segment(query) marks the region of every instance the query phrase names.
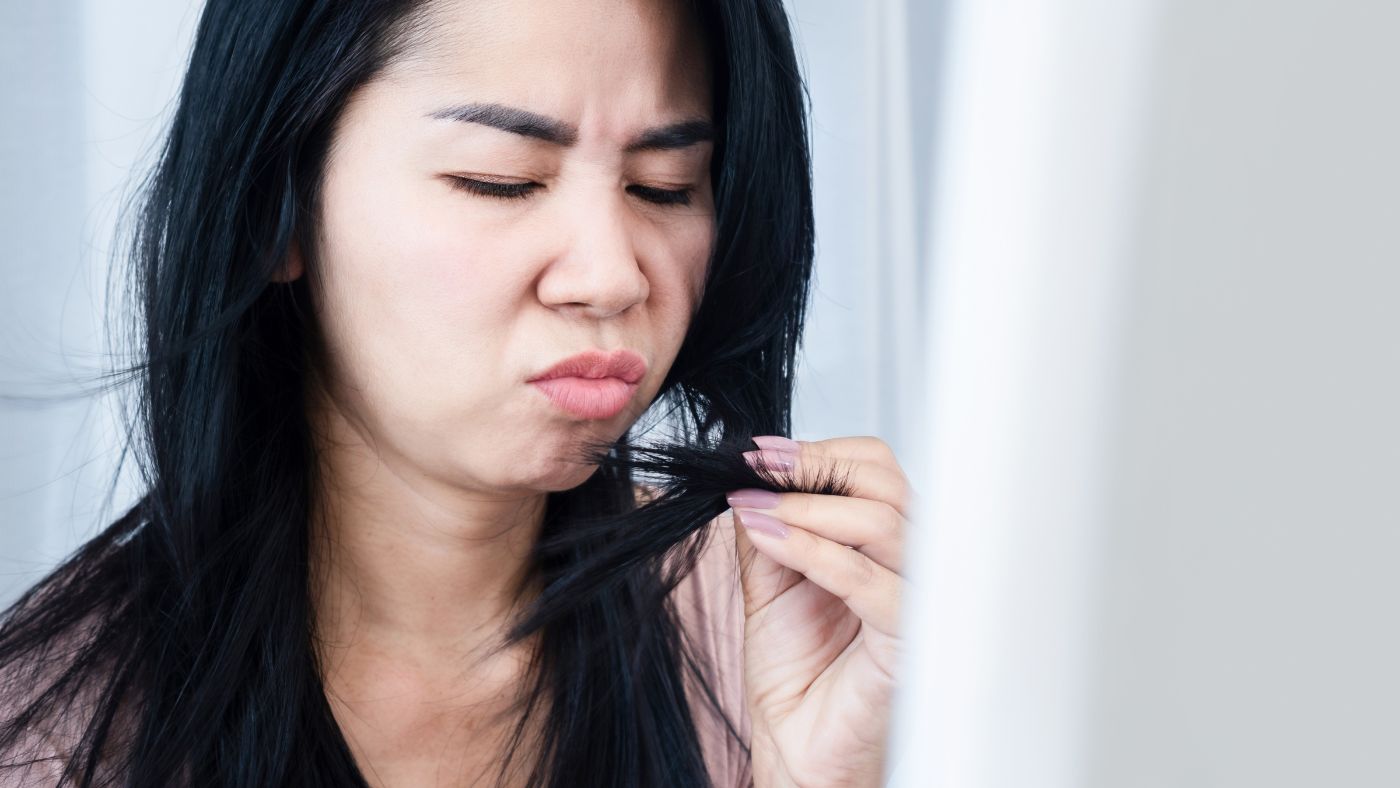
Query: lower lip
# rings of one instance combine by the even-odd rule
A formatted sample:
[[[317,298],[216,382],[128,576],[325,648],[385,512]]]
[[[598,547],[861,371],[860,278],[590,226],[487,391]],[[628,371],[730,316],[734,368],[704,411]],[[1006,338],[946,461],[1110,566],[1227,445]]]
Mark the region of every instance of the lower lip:
[[[540,390],[559,408],[580,418],[593,419],[609,419],[621,412],[636,391],[639,385],[611,377],[595,379],[574,377],[562,377],[532,381],[531,384]]]

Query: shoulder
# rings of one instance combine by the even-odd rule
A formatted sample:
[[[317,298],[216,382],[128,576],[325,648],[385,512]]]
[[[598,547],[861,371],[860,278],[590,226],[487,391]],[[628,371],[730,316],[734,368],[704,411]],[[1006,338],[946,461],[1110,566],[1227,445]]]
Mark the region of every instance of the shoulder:
[[[633,487],[634,499],[639,506],[653,500],[657,494],[657,489],[648,485],[638,483],[634,483]]]
[[[26,690],[28,677],[19,675],[18,671],[0,668],[0,786],[9,787],[56,785],[67,760],[58,733],[52,725],[32,724],[21,724],[20,717],[30,705],[33,693]]]
[[[63,658],[78,649],[82,632],[69,632],[48,641],[42,651],[10,658],[0,665],[0,787],[55,785],[82,737],[81,722],[87,698],[47,701],[44,696],[49,694],[66,671],[69,660]]]
[[[5,658],[0,663],[0,788],[55,785],[71,760],[80,759],[90,750],[87,735],[111,691],[115,675],[111,650],[93,636],[102,628],[105,610],[94,610],[36,640],[31,630],[18,641],[14,629],[0,633],[4,640]],[[129,699],[123,699],[111,720],[111,726],[102,744],[95,777],[105,777],[119,748],[124,745],[133,718]]]

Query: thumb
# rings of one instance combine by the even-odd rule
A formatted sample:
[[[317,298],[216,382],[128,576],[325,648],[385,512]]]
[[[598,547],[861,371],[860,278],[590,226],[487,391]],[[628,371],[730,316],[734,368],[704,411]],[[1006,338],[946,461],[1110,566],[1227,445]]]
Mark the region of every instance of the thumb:
[[[733,530],[735,551],[744,598],[746,618],[761,609],[785,591],[803,579],[801,574],[786,567],[764,554],[753,544],[742,521],[742,514],[737,514],[731,509],[720,515],[719,522],[722,526]]]

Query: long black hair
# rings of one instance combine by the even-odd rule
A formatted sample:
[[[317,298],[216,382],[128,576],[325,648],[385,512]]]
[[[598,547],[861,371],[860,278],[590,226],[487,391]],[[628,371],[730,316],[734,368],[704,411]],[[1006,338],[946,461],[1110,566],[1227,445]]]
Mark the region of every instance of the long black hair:
[[[269,282],[294,243],[314,260],[319,183],[338,114],[349,95],[422,41],[429,23],[423,0],[209,0],[202,13],[177,106],[154,168],[142,183],[129,257],[139,363],[124,370],[137,387],[129,447],[138,461],[144,492],[137,503],[28,591],[0,618],[0,696],[13,700],[0,719],[0,779],[34,760],[18,743],[70,734],[72,745],[60,754],[64,785],[366,786],[327,703],[315,649],[309,574],[317,461],[304,400],[318,345],[305,279]],[[712,518],[724,510],[723,492],[741,485],[782,489],[792,482],[754,472],[738,455],[753,434],[789,434],[791,393],[814,256],[807,101],[782,0],[676,0],[693,4],[711,59],[717,137],[712,162],[716,235],[703,297],[652,410],[674,418],[670,445],[643,446],[634,433],[587,451],[599,468],[582,486],[548,496],[544,527],[530,564],[545,589],[513,624],[512,642],[539,633],[525,708],[509,751],[515,755],[531,708],[545,715],[530,785],[697,786],[710,784],[681,678],[689,670],[707,688],[706,669],[682,635],[666,595],[695,564]],[[637,472],[651,475],[660,497],[640,507],[632,495]]]

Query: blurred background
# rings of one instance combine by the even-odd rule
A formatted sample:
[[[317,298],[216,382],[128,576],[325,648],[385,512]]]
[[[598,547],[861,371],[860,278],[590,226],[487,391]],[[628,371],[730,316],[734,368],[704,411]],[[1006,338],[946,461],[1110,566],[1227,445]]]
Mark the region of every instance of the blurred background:
[[[919,492],[905,609],[910,641],[889,783],[898,786],[1400,786],[1400,635],[1395,600],[1400,597],[1400,308],[1400,46],[1400,5],[1386,0],[1037,0],[789,0],[812,100],[819,266],[798,388],[794,438],[876,435],[892,444]],[[55,399],[104,369],[111,346],[104,320],[117,209],[149,162],[180,78],[200,4],[170,0],[9,0],[0,6],[0,552],[1,606],[136,498],[136,480],[116,477],[122,423],[113,398]]]

